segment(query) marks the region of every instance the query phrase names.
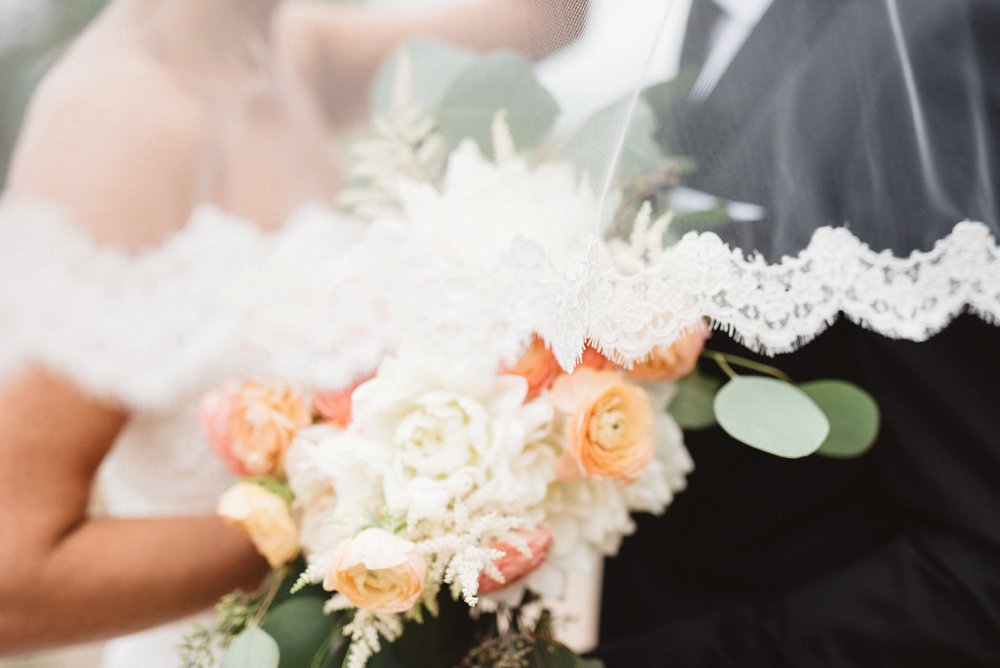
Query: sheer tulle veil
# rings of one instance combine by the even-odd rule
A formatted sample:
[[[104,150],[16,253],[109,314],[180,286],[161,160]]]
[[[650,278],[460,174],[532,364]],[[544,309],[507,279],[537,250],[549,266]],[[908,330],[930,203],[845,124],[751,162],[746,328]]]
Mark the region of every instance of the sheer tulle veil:
[[[375,131],[339,137],[347,181],[336,206],[305,201],[280,230],[265,232],[204,196],[181,231],[135,254],[96,242],[53,202],[4,201],[0,222],[0,373],[38,362],[57,369],[91,390],[137,407],[164,406],[230,376],[286,377],[321,386],[339,386],[372,369],[385,353],[411,346],[445,347],[457,354],[513,357],[534,333],[547,340],[564,366],[572,367],[588,342],[622,363],[637,360],[707,319],[751,346],[769,352],[788,351],[812,339],[838,317],[847,317],[888,336],[918,340],[931,336],[958,314],[970,310],[991,321],[1000,317],[1000,272],[993,126],[995,66],[977,52],[990,3],[884,0],[868,3],[772,3],[712,90],[699,89],[693,49],[683,41],[703,9],[701,0],[656,3],[571,0],[508,2],[526,17],[520,28],[496,21],[462,27],[463,47],[424,37],[401,45],[368,84]],[[856,34],[863,49],[841,54],[836,44]],[[381,8],[388,23],[415,9]],[[273,0],[243,1],[248,12],[266,10]],[[240,104],[228,104],[224,123],[238,123]],[[241,37],[251,58],[256,38]],[[517,50],[483,53],[481,45]],[[343,139],[364,136],[349,150]],[[231,33],[218,25],[219,41]]]

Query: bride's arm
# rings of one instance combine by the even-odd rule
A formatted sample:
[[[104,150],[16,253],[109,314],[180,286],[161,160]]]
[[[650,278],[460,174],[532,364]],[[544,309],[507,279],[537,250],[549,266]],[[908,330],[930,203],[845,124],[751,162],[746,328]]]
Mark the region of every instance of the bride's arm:
[[[87,508],[94,474],[127,418],[125,413],[86,396],[68,383],[37,371],[0,383],[0,655],[111,636],[141,629],[203,609],[236,586],[253,587],[267,569],[246,538],[214,517],[162,519],[117,519],[88,517]],[[117,247],[152,246],[186,220],[203,124],[197,110],[147,76],[133,77],[109,68],[90,67],[89,60],[76,67],[59,66],[44,82],[31,105],[11,169],[6,198],[44,201],[64,208],[83,232]],[[41,247],[38,261],[46,261]]]
[[[283,50],[288,53],[335,124],[350,122],[362,110],[366,93],[380,63],[400,43],[415,36],[433,37],[481,51],[507,48],[540,59],[574,41],[586,23],[588,0],[486,0],[431,10],[389,13],[380,13],[343,5],[305,0],[297,0],[283,6],[277,22],[277,37]]]
[[[97,468],[126,419],[125,413],[95,402],[64,382],[37,371],[0,386],[0,613],[0,656],[125,633],[171,620],[210,606],[220,595],[237,587],[252,588],[266,568],[246,538],[215,517],[163,519],[99,519],[86,516],[91,484]]]

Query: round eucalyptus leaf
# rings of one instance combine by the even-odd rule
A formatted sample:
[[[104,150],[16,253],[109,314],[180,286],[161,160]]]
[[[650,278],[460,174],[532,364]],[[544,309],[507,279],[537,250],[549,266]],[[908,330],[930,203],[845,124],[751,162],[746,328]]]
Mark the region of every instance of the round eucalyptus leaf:
[[[278,668],[280,663],[280,652],[277,642],[267,633],[257,626],[250,625],[233,639],[222,658],[221,668]]]
[[[372,88],[372,108],[376,114],[385,114],[392,110],[395,98],[401,93],[408,94],[409,102],[429,111],[439,103],[456,76],[480,57],[476,53],[448,43],[425,38],[416,38],[403,44],[386,59],[375,78]]]
[[[515,146],[522,150],[534,148],[552,127],[559,110],[554,98],[536,79],[533,65],[525,58],[512,52],[498,52],[480,58],[461,72],[451,84],[437,108],[435,115],[440,133],[452,148],[467,137],[477,141],[484,154],[493,157],[492,126],[497,112],[503,110]]]
[[[816,453],[833,458],[852,458],[862,455],[870,449],[877,437],[880,425],[880,410],[874,398],[862,389],[848,382],[837,380],[822,380],[801,384],[801,388],[823,411],[830,423],[830,433]]]
[[[655,114],[647,101],[640,99],[634,105],[632,99],[628,98],[601,109],[588,118],[565,142],[562,153],[577,165],[583,173],[589,174],[594,186],[599,186],[603,175],[608,166],[605,148],[616,141],[626,118],[629,118],[616,167],[616,175],[621,181],[653,172],[662,164],[664,157],[656,139],[657,124]]]
[[[726,383],[715,397],[714,406],[719,425],[733,438],[768,453],[787,458],[797,458],[809,455],[817,450],[829,434],[830,426],[824,413],[809,396],[792,384],[771,378],[756,376],[739,376]]]
[[[269,611],[261,626],[278,644],[281,659],[279,668],[298,668],[311,666],[317,653],[326,651],[330,637],[334,630],[335,620],[323,612],[324,599],[314,596],[294,596]]]
[[[682,429],[695,430],[703,429],[716,425],[716,420],[713,403],[715,397],[721,386],[721,382],[712,377],[697,373],[693,373],[677,382],[677,393],[668,406],[668,411]]]

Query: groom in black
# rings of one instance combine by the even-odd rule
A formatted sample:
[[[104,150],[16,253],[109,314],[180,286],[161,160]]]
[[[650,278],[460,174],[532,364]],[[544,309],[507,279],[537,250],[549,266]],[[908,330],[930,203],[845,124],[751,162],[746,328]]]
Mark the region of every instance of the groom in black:
[[[1000,650],[1000,329],[964,314],[926,343],[893,341],[841,320],[804,348],[771,361],[797,381],[834,377],[849,380],[872,392],[882,408],[882,432],[872,451],[855,460],[782,460],[737,444],[718,429],[689,433],[685,439],[697,466],[687,488],[663,517],[644,517],[618,558],[607,563],[599,654],[610,668],[654,666],[999,666]],[[661,109],[661,140],[670,153],[690,157],[697,167],[682,185],[725,201],[755,204],[761,220],[734,224],[723,232],[733,244],[758,250],[773,261],[803,249],[817,226],[844,225],[869,245],[901,255],[928,249],[962,219],[982,220],[997,234],[1000,175],[1000,3],[988,0],[694,0],[681,60],[695,83],[677,108]],[[709,346],[753,356],[720,333]]]

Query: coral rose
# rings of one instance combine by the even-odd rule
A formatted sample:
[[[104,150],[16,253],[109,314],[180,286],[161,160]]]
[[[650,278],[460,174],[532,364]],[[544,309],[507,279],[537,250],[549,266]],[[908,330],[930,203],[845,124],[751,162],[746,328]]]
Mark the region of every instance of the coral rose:
[[[514,532],[524,544],[528,551],[522,551],[519,547],[504,541],[497,541],[491,547],[504,552],[504,556],[496,560],[494,564],[503,576],[503,582],[496,580],[484,571],[479,577],[479,593],[484,595],[500,590],[522,578],[537,569],[547,558],[552,539],[552,532],[549,527],[542,525],[533,529],[523,529]]]
[[[313,406],[324,422],[340,427],[346,427],[352,420],[352,399],[354,391],[362,384],[373,378],[375,374],[368,374],[344,389],[328,391],[318,391],[313,393]]]
[[[249,537],[260,554],[264,556],[272,568],[292,560],[299,553],[299,546],[296,526],[291,516],[287,502],[280,496],[265,489],[256,483],[243,481],[231,486],[220,498],[216,512],[229,523],[242,529]]]
[[[569,414],[566,423],[567,452],[584,477],[610,478],[632,483],[654,458],[654,416],[650,398],[643,389],[622,379],[619,373],[581,368],[570,375],[560,377],[553,387],[551,396],[554,404],[558,409]],[[559,472],[561,478],[572,477]]]
[[[627,372],[630,377],[641,382],[660,382],[677,380],[691,373],[694,369],[709,334],[708,328],[702,327],[680,338],[669,346],[657,346],[645,360],[634,365],[632,369]]]
[[[534,336],[529,346],[518,361],[512,366],[502,368],[501,373],[521,376],[527,380],[528,390],[524,401],[529,401],[537,397],[541,392],[550,388],[557,377],[562,373],[562,369],[552,352],[540,337]]]
[[[375,612],[388,613],[406,612],[419,601],[423,591],[426,566],[424,559],[415,552],[415,544],[381,528],[368,528],[351,538],[342,540],[334,550],[322,586],[328,591],[337,591],[357,607]]]
[[[300,393],[287,386],[269,385],[256,381],[249,381],[241,386],[231,385],[222,390],[205,396],[201,404],[201,418],[214,450],[233,472],[241,476],[281,475],[283,470],[283,456],[299,429],[311,424],[311,414],[307,403]]]

